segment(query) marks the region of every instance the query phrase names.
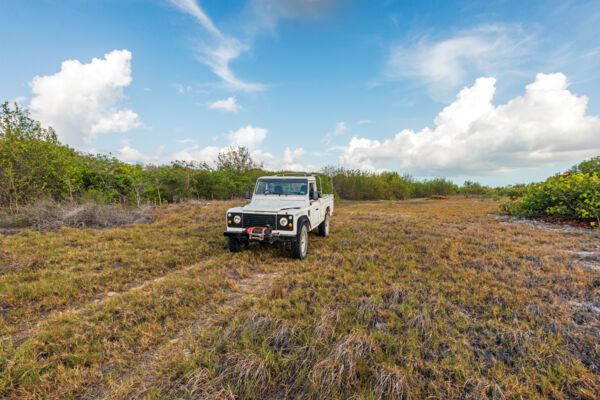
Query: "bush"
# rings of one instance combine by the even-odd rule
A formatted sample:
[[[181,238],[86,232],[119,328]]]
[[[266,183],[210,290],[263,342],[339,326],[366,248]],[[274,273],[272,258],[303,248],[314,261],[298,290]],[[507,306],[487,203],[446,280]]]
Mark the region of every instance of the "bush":
[[[600,224],[600,178],[597,172],[568,172],[561,175],[554,176],[541,183],[530,185],[524,195],[520,197],[515,196],[501,205],[502,209],[512,215],[523,217],[534,217],[549,216],[572,219],[588,222],[593,226]],[[599,159],[595,158],[579,165],[589,166],[591,161]],[[585,169],[577,166],[570,171],[580,171]]]
[[[49,201],[37,201],[37,202],[24,206],[12,211],[0,211],[0,229],[8,229],[29,228],[39,230],[49,230],[56,229],[66,226],[80,228],[107,228],[130,224],[151,223],[154,219],[149,208],[136,208],[120,205],[105,205],[94,202],[70,203],[57,203]]]

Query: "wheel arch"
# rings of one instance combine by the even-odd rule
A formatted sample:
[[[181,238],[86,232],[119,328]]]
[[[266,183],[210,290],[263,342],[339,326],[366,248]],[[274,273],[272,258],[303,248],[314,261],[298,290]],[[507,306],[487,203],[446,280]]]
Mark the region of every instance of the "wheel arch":
[[[308,224],[309,230],[308,228],[309,232],[312,228],[310,222],[310,221],[307,215],[302,215],[298,220],[296,232],[298,232],[298,230],[304,223]]]

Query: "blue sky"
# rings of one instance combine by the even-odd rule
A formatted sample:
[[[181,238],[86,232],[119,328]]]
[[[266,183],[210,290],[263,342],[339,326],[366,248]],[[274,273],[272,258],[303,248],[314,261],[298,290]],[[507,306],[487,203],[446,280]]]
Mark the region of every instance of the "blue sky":
[[[56,128],[61,141],[83,151],[111,153],[128,162],[163,163],[178,159],[211,161],[228,145],[244,145],[269,169],[316,169],[328,165],[397,171],[419,177],[447,176],[459,183],[468,178],[493,185],[540,180],[600,151],[600,1],[456,1],[228,0],[55,0],[23,1],[4,0],[0,6],[0,31],[3,55],[0,64],[0,92],[3,100],[14,100],[31,109],[37,119]]]

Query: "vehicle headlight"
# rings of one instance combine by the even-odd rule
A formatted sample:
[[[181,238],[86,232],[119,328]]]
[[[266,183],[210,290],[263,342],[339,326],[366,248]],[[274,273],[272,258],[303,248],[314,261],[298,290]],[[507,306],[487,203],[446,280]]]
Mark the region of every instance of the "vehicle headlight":
[[[233,219],[233,222],[236,224],[240,224],[241,220],[241,216],[237,215],[235,215]]]
[[[288,223],[288,219],[286,217],[282,217],[279,222],[280,224],[280,226],[286,226]]]

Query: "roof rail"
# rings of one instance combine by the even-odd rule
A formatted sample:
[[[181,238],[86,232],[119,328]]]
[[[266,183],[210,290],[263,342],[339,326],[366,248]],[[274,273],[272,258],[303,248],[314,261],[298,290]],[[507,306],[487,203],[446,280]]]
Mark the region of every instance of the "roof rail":
[[[273,176],[310,176],[314,174],[303,172],[284,172],[282,173],[277,173]]]
[[[320,189],[321,193],[323,189],[321,178],[322,177],[328,177],[331,183],[331,190],[333,194],[334,192],[333,181],[333,176],[319,172],[282,172],[272,176],[306,176],[304,177],[313,176],[318,177]]]
[[[273,176],[324,176],[329,177],[331,176],[324,173],[318,172],[280,172],[282,173],[277,173]]]

